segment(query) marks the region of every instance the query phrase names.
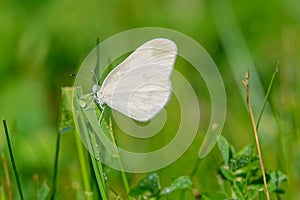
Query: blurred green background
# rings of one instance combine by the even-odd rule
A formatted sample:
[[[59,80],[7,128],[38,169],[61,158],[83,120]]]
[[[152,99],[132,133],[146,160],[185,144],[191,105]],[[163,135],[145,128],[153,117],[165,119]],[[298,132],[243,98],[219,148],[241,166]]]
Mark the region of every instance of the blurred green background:
[[[82,61],[95,46],[97,37],[102,41],[115,34],[129,29],[148,26],[169,28],[183,33],[198,41],[207,51],[215,61],[223,77],[227,94],[227,115],[223,134],[237,149],[254,141],[250,121],[244,100],[238,89],[241,83],[235,80],[233,69],[241,66],[232,66],[230,55],[234,52],[242,61],[245,57],[243,49],[239,49],[240,38],[236,36],[236,30],[232,28],[227,16],[233,16],[251,59],[255,66],[265,92],[277,61],[280,60],[280,69],[270,97],[271,114],[276,120],[277,127],[272,135],[272,139],[262,143],[262,148],[266,169],[280,169],[288,175],[289,180],[284,186],[287,192],[283,199],[300,199],[300,175],[300,107],[298,102],[300,95],[299,81],[300,75],[300,3],[296,0],[236,1],[238,0],[210,1],[184,0],[123,1],[119,0],[90,0],[85,2],[76,0],[48,0],[44,1],[32,0],[21,1],[13,0],[1,0],[0,8],[0,116],[7,119],[11,135],[17,162],[25,192],[25,197],[32,197],[38,184],[45,181],[50,184],[52,173],[60,98],[62,86],[72,86],[74,79],[68,75],[75,72]],[[80,196],[81,179],[73,133],[65,133],[62,138],[58,177],[59,195],[66,199]],[[215,149],[202,161],[194,183],[200,191],[218,191],[216,174],[218,166],[222,161],[218,149]],[[192,167],[196,161],[199,141],[188,152],[172,166],[159,171],[163,183],[181,175],[191,173]],[[111,172],[109,185],[114,185],[117,192],[123,193],[122,185],[118,183],[119,174]],[[2,127],[0,133],[0,152],[8,152]],[[0,187],[5,184],[3,166],[0,163]],[[137,174],[129,175],[130,184],[135,184],[137,179],[144,176]],[[209,103],[209,97],[206,93],[202,100]],[[209,121],[210,116],[201,114],[205,121]],[[228,39],[223,35],[232,35]],[[219,29],[222,25],[226,29]]]

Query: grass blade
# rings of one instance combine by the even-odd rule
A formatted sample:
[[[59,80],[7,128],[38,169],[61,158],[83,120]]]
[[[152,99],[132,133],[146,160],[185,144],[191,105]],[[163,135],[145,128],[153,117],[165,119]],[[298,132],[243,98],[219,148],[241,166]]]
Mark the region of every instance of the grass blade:
[[[58,130],[56,142],[55,153],[54,164],[52,181],[52,185],[50,199],[52,200],[55,198],[56,188],[56,182],[58,167],[59,152],[60,146],[61,135],[64,133],[69,131],[73,129],[74,125],[73,126],[72,109],[72,94],[73,88],[67,87],[63,88],[62,89],[61,100],[60,102],[59,111]]]
[[[130,191],[129,185],[125,172],[124,172],[122,163],[120,157],[119,153],[117,156],[117,157],[120,168],[120,171],[123,182],[127,196],[127,197],[129,200],[132,198],[128,195]],[[109,133],[110,131],[112,141],[113,141],[116,152],[118,152],[117,147],[116,141],[114,135],[112,127],[112,122],[110,117],[109,120]]]
[[[276,66],[269,84],[268,88],[263,104],[261,111],[260,111],[256,125],[256,129],[258,130],[258,129],[262,115],[265,109],[265,108],[270,92],[273,85],[273,80],[274,82],[275,77],[277,74],[279,70],[278,67],[279,69],[279,62],[277,62]]]
[[[4,132],[5,132],[9,152],[12,165],[14,174],[16,179],[18,189],[20,197],[21,200],[23,200],[24,199],[22,191],[21,183],[19,177],[19,175],[17,171],[16,164],[14,158],[12,147],[10,140],[9,133],[6,121],[7,120],[3,119]]]
[[[87,199],[91,199],[92,200],[93,195],[93,191],[92,191],[90,183],[89,176],[88,168],[89,168],[87,159],[85,150],[82,144],[77,132],[75,130],[74,134],[77,148],[77,152],[79,160],[81,171],[84,188],[86,196]]]
[[[79,105],[80,97],[77,96],[82,96],[82,92],[79,88],[75,88],[74,93],[73,103],[74,105],[74,109],[78,111],[78,114],[74,117],[76,117],[75,123],[76,129],[80,133],[82,138],[85,142],[85,144],[87,148],[90,152],[90,156],[92,165],[96,178],[97,186],[100,191],[101,198],[104,200],[108,199],[106,195],[106,188],[104,175],[104,171],[102,165],[103,164],[96,159],[97,152],[98,153],[99,153],[95,148],[96,146],[100,146],[96,138],[98,135],[104,139],[100,141],[108,140],[105,135],[101,134],[96,135],[97,130],[99,130],[99,126],[98,121],[95,116],[96,116],[95,110],[91,109],[81,110]],[[108,145],[110,144],[105,145],[105,143],[103,143],[103,147],[107,146],[109,148],[114,149]],[[109,149],[108,152],[110,152]]]
[[[53,200],[55,196],[56,188],[56,181],[58,165],[59,152],[60,146],[60,139],[61,135],[59,132],[57,135],[56,144],[55,157],[53,173],[52,182],[52,186],[50,200]]]

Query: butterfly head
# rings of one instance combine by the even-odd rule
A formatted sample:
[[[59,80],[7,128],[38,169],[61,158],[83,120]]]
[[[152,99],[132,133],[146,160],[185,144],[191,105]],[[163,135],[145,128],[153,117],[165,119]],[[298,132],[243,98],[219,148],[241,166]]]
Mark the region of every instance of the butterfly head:
[[[98,84],[94,84],[92,88],[93,96],[94,101],[99,104],[101,108],[103,108],[102,105],[104,104],[104,100],[103,97],[104,97],[102,93],[102,91],[99,85]]]
[[[100,104],[101,101],[99,97],[98,98],[98,93],[100,90],[100,86],[96,84],[94,84],[92,88],[93,99],[98,103]]]

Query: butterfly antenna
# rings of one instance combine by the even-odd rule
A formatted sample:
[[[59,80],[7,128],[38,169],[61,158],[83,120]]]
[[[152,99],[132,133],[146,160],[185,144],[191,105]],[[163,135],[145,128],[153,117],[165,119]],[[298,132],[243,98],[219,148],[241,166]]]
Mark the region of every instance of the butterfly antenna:
[[[96,65],[95,69],[93,73],[94,73],[95,80],[95,84],[96,82],[98,86],[98,81],[99,81],[96,76],[96,74],[99,74],[100,66],[100,54],[99,45],[100,41],[99,37],[97,37],[96,44],[97,45],[96,48]]]
[[[93,75],[95,80],[94,81],[98,86],[98,80],[95,72],[92,68],[91,72]]]

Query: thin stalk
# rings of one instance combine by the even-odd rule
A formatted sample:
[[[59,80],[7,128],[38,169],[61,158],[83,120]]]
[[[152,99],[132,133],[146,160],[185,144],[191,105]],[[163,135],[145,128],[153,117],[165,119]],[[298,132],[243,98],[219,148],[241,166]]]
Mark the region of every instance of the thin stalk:
[[[21,183],[19,179],[19,175],[17,171],[16,164],[14,158],[12,147],[10,140],[9,133],[6,121],[7,120],[3,119],[4,131],[5,133],[8,146],[9,153],[13,169],[14,174],[16,179],[18,189],[21,200],[23,200],[24,199],[22,191]]]
[[[261,118],[265,108],[270,92],[273,85],[273,82],[279,70],[278,67],[279,69],[279,61],[278,61],[275,67],[275,69],[271,78],[271,80],[269,84],[265,98],[263,104],[261,111],[260,111],[258,119],[256,125],[256,129],[258,130]]]
[[[104,182],[104,178],[103,174],[104,174],[103,168],[101,164],[102,163],[97,160],[91,155],[90,156],[92,163],[93,168],[95,173],[94,173],[96,177],[98,189],[100,190],[100,193],[103,200],[108,200],[107,196],[106,195],[106,191]]]
[[[103,164],[92,155],[98,156],[96,155],[97,153],[95,149],[94,150],[94,145],[96,145],[96,141],[95,137],[92,137],[92,134],[89,134],[88,142],[89,148],[90,149],[92,149],[93,153],[93,155],[90,154],[90,159],[91,157],[92,164],[95,174],[97,182],[98,189],[100,190],[100,193],[103,200],[107,200],[105,183],[104,172],[102,165]]]
[[[130,190],[127,178],[125,173],[123,167],[118,150],[115,138],[114,137],[112,126],[111,118],[109,118],[110,125],[109,123],[109,125],[111,137],[114,144],[115,152],[117,153],[117,157],[118,161],[120,167],[121,175],[125,189],[127,196],[128,199],[132,199],[128,196]]]
[[[265,172],[260,146],[257,130],[253,114],[252,109],[249,98],[249,86],[248,82],[249,78],[249,71],[246,73],[245,80],[243,80],[243,83],[245,87],[246,93],[246,100],[250,115],[253,128],[255,139],[257,149],[259,158],[261,171],[262,173],[263,179],[266,195],[267,200],[270,200],[270,197],[267,185],[266,177]]]
[[[268,89],[264,100],[263,105],[259,114],[258,119],[256,125],[256,130],[258,131],[259,126],[262,115],[264,112],[268,98],[269,98],[270,92],[273,85],[274,80],[278,72],[279,62],[279,60],[276,64],[275,69],[272,75],[270,82],[268,86]],[[274,117],[279,128],[279,130],[281,130],[280,127],[280,123],[279,123],[277,118],[278,118],[275,114]],[[248,178],[249,177],[251,173],[249,169],[247,174],[247,180],[251,181]],[[254,149],[253,148],[252,153],[254,153]],[[249,166],[250,168],[250,165]]]
[[[54,200],[56,191],[56,183],[58,164],[59,153],[60,145],[60,139],[61,135],[59,132],[57,135],[56,143],[55,158],[53,172],[52,182],[52,186],[50,200]]]

